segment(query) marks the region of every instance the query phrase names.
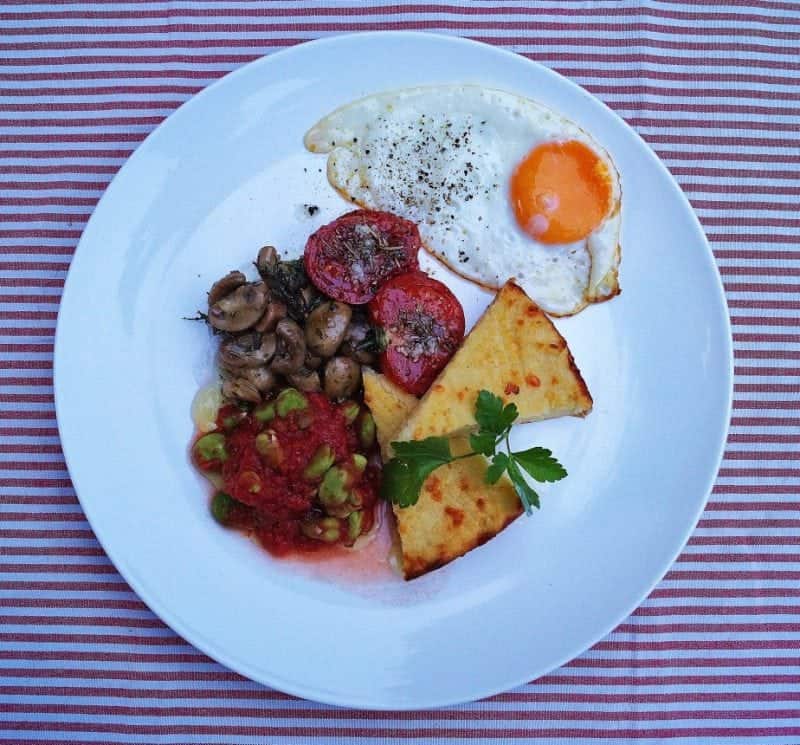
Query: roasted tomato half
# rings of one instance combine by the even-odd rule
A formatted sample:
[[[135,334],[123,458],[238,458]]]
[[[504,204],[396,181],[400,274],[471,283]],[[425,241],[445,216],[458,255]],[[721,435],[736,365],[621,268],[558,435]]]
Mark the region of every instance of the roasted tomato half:
[[[383,285],[369,305],[369,312],[372,323],[380,329],[384,347],[380,360],[383,373],[408,392],[419,396],[425,392],[459,346],[464,337],[465,319],[461,304],[452,292],[443,284],[419,270],[392,278]]]
[[[358,210],[342,216],[322,227],[309,237],[305,249],[304,258],[307,275],[318,289],[335,300],[353,304],[365,304],[371,300],[385,281],[392,277],[418,268],[417,254],[422,245],[418,230],[414,223],[387,212]]]

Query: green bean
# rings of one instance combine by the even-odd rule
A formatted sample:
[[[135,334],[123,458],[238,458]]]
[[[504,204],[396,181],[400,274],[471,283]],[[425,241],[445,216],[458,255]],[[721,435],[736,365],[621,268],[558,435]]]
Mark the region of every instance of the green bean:
[[[365,411],[361,419],[358,432],[360,444],[366,451],[374,445],[376,437],[376,429],[375,422],[370,412]]]
[[[223,525],[227,525],[234,503],[233,497],[221,491],[216,493],[212,499],[211,506],[211,511],[212,515],[217,522]]]
[[[327,472],[319,491],[319,499],[328,515],[339,518],[346,518],[353,512],[363,508],[363,496],[361,490],[357,487],[353,487],[354,478],[351,470],[336,466]]]
[[[311,481],[322,478],[326,471],[333,465],[335,458],[332,448],[327,443],[319,446],[315,453],[310,460],[303,472],[304,478]]]
[[[348,471],[339,466],[335,466],[326,471],[319,490],[319,499],[326,508],[333,507],[340,505],[347,501],[350,491],[350,486],[352,479]]]
[[[351,513],[348,518],[348,542],[353,544],[362,531],[364,511],[357,511]]]
[[[255,445],[256,449],[263,458],[267,464],[274,468],[278,467],[283,462],[283,451],[276,433],[269,429],[255,436]]]
[[[347,504],[347,507],[349,507],[349,512],[360,509],[363,505],[363,497],[361,492],[358,488],[354,488],[350,493]]]
[[[196,441],[193,448],[195,455],[199,460],[207,462],[216,461],[223,462],[227,460],[228,454],[226,447],[224,434],[217,432],[213,432],[203,436]]]
[[[293,388],[285,388],[278,396],[275,402],[278,416],[285,417],[292,411],[299,410],[304,410],[308,408],[308,400],[306,396],[299,391]]]
[[[257,421],[264,423],[270,422],[276,416],[276,408],[274,402],[265,402],[255,408],[253,414]]]
[[[325,517],[312,520],[308,520],[301,523],[301,530],[307,537],[329,543],[334,543],[342,538],[342,524],[337,518],[331,517]]]
[[[247,416],[247,412],[243,410],[239,410],[234,413],[223,418],[223,427],[227,432],[237,427]]]
[[[352,424],[357,418],[360,412],[360,407],[356,402],[350,401],[346,401],[341,406],[341,411],[348,425]]]

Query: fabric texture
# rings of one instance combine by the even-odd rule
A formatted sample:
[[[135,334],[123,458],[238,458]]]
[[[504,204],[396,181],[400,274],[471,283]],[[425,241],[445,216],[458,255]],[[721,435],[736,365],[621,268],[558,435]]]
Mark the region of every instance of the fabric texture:
[[[800,301],[800,4],[783,0],[712,2],[514,2],[211,1],[131,2],[49,0],[0,5],[0,427],[0,743],[353,743],[485,741],[603,742],[800,743]],[[685,190],[707,231],[727,291],[735,345],[735,406],[725,458],[707,509],[683,554],[643,605],[595,648],[538,681],[482,702],[435,711],[398,714],[341,710],[298,700],[243,679],[206,658],[164,626],[123,582],[95,538],[74,494],[61,453],[53,405],[52,350],[60,292],[82,229],[112,176],[147,134],[186,99],[231,70],[278,49],[324,35],[372,29],[421,29],[470,37],[518,52],[557,70],[605,101],[653,146]]]

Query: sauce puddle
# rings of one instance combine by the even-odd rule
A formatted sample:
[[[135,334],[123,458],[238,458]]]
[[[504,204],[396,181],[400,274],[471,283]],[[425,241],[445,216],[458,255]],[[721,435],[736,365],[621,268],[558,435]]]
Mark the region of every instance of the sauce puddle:
[[[272,557],[277,561],[286,563],[287,567],[297,566],[304,574],[318,579],[335,580],[347,584],[375,584],[404,582],[399,567],[399,549],[390,508],[383,504],[376,505],[376,519],[378,523],[371,535],[365,537],[364,545],[359,548],[350,549],[339,546],[330,547],[307,553],[293,553],[285,557]]]

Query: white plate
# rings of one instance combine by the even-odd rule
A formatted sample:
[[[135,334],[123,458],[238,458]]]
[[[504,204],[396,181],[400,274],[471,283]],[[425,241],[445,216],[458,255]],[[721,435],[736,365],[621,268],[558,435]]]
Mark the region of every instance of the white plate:
[[[610,631],[638,605],[674,561],[702,511],[720,461],[730,410],[732,373],[730,330],[721,284],[709,247],[685,197],[655,155],[615,114],[578,87],[542,66],[478,43],[426,34],[388,33],[339,37],[302,45],[247,65],[196,96],[160,125],[121,169],[93,214],[72,263],[60,310],[55,357],[57,410],[63,447],[76,490],[94,530],[121,574],[162,619],[199,649],[250,678],[310,699],[357,707],[402,709],[439,706],[479,698],[521,684],[567,662]],[[324,181],[325,160],[303,151],[301,136],[318,118],[343,103],[383,89],[441,82],[476,82],[533,97],[575,119],[609,149],[621,172],[624,190],[622,296],[559,322],[596,401],[588,419],[565,419],[521,428],[516,440],[550,446],[571,472],[568,479],[543,490],[543,508],[458,562],[409,584],[397,579],[345,581],[272,559],[248,540],[215,526],[207,511],[207,490],[187,461],[192,396],[212,374],[211,342],[203,325],[181,320],[202,306],[209,283],[232,267],[245,267],[265,241],[300,251],[309,232],[348,208]],[[488,301],[488,295],[438,269],[460,296],[471,324]],[[321,206],[315,218],[302,217],[303,202]]]

